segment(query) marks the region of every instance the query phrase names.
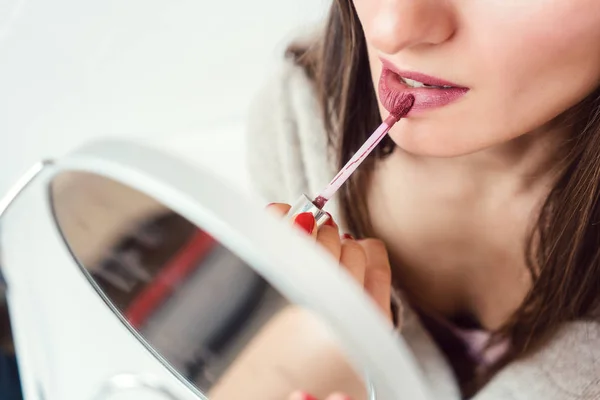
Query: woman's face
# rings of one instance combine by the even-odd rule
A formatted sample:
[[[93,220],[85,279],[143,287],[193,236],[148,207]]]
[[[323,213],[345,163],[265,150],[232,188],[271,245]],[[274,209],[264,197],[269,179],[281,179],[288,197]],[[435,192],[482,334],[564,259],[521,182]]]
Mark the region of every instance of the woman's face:
[[[392,129],[391,136],[400,147],[412,153],[435,156],[456,156],[474,152],[503,143],[540,128],[583,99],[600,84],[600,1],[594,0],[353,0],[365,33],[374,83],[381,88],[378,98],[383,117],[387,116],[384,105],[386,97],[412,92],[416,98],[415,106],[407,118]],[[408,81],[414,87],[408,87],[401,77],[436,86],[416,88],[420,83]]]

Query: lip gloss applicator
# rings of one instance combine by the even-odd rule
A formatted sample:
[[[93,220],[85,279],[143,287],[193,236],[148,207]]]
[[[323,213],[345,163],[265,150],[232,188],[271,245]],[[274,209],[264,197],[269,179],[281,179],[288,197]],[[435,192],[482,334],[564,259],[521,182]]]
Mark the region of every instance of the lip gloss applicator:
[[[328,201],[349,178],[352,174],[387,134],[394,124],[407,115],[413,106],[415,99],[413,95],[407,94],[397,100],[393,109],[385,120],[371,135],[361,147],[332,180],[313,200],[305,194],[301,196],[290,210],[288,214],[290,219],[301,213],[309,212],[313,214],[317,227],[322,226],[329,219],[329,215],[322,209]]]

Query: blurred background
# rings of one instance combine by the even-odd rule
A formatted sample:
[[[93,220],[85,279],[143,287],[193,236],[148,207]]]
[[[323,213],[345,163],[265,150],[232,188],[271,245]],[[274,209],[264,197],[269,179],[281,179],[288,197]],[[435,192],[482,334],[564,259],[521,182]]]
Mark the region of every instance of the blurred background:
[[[94,1],[70,0],[0,0],[0,124],[1,144],[0,194],[4,194],[21,173],[40,158],[58,156],[90,140],[105,136],[163,141],[191,160],[205,164],[222,174],[235,177],[244,161],[233,156],[243,148],[243,129],[247,107],[258,89],[269,77],[282,57],[285,46],[299,32],[323,18],[330,0],[244,0],[222,1],[192,0],[116,0]],[[231,161],[216,165],[225,153]]]

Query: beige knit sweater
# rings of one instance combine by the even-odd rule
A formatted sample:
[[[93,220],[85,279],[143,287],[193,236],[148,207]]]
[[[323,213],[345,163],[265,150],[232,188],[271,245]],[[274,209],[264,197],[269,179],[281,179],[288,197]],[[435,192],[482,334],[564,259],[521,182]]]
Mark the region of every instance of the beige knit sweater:
[[[302,193],[314,194],[324,187],[336,172],[333,157],[329,156],[325,133],[316,99],[311,85],[301,69],[290,62],[285,62],[279,72],[262,91],[253,107],[248,128],[249,134],[248,158],[250,171],[255,185],[267,201],[292,202]],[[537,400],[600,400],[600,323],[582,321],[566,324],[545,348],[527,359],[516,361],[506,367],[473,398],[477,400]],[[451,370],[437,347],[414,314],[405,308],[403,318],[402,336],[412,350],[431,386],[435,399],[460,399],[460,395]],[[335,218],[337,214],[337,205],[333,199],[327,207]]]

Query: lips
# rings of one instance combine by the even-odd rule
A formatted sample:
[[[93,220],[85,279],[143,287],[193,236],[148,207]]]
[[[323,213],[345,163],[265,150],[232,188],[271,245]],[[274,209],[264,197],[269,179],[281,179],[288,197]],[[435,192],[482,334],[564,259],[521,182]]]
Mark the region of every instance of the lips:
[[[469,89],[444,80],[418,73],[401,71],[397,69],[387,61],[383,60],[383,68],[378,88],[380,100],[385,108],[389,111],[396,109],[399,102],[403,99],[405,94],[412,94],[415,98],[415,103],[409,115],[412,113],[444,106],[457,100],[467,93]],[[406,83],[405,79],[416,81],[428,86],[429,87],[412,87]]]

